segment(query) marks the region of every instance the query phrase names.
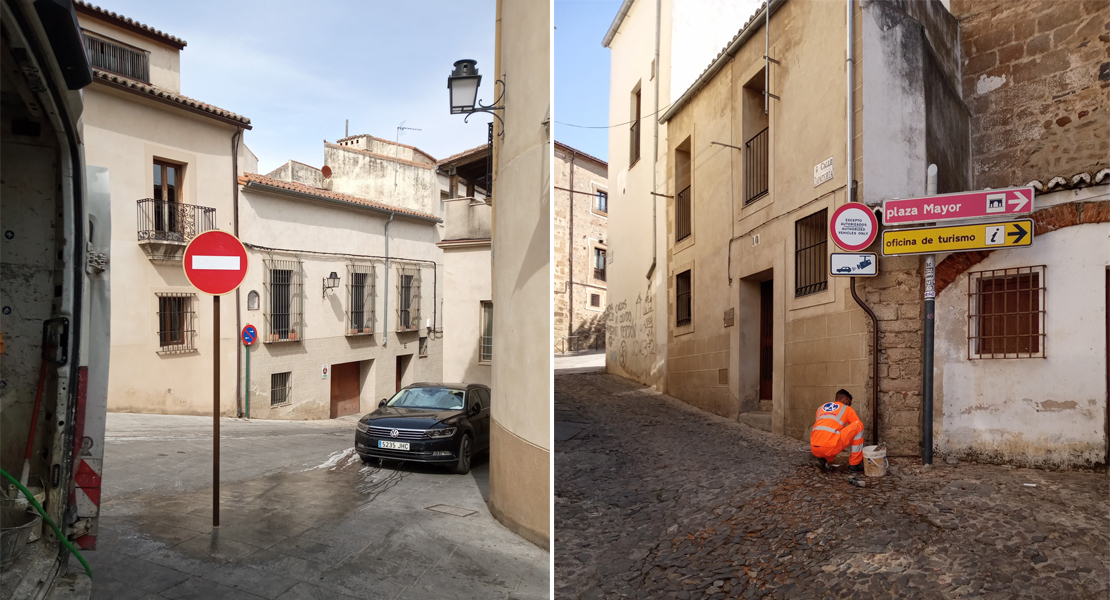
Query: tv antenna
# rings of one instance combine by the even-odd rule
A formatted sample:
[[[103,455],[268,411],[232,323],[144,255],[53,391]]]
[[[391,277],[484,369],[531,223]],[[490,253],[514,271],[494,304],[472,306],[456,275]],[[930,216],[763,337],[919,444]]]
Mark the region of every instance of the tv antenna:
[[[395,142],[395,172],[394,199],[396,199],[398,182],[399,156],[399,139],[403,131],[422,131],[422,129],[411,127],[406,127],[405,124],[408,121],[402,121],[397,128]]]

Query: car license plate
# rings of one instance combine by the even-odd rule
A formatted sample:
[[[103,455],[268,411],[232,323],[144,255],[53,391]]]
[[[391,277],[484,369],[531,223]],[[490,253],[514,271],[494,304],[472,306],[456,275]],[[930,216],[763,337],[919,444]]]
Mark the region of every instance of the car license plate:
[[[400,450],[409,451],[409,443],[405,442],[398,442],[381,440],[378,442],[379,448],[386,449]]]

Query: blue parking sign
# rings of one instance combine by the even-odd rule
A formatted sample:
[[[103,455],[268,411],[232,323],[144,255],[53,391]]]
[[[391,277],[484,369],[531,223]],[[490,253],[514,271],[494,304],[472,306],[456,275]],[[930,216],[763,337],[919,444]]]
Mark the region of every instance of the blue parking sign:
[[[243,328],[241,336],[244,345],[248,346],[253,345],[257,338],[257,330],[253,325],[248,324]]]

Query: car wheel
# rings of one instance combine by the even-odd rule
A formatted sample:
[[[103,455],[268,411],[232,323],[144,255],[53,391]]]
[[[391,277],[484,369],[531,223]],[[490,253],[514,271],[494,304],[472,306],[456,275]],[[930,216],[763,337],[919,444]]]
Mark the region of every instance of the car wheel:
[[[458,460],[454,468],[454,474],[465,474],[469,473],[472,454],[472,443],[470,434],[464,434],[460,443]]]

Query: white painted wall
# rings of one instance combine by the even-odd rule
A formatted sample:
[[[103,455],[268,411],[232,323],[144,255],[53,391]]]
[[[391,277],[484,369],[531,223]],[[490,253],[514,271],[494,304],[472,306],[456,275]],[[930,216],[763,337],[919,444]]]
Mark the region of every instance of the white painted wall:
[[[1045,306],[1046,358],[968,360],[968,272],[961,275],[937,297],[935,424],[938,450],[960,456],[983,457],[1010,463],[1052,467],[1087,465],[1103,461],[1106,445],[1104,431],[1106,408],[1105,271],[1110,264],[1107,252],[1110,224],[1082,224],[1037,237],[1030,248],[995,252],[969,272],[1045,264]]]
[[[149,52],[149,71],[152,85],[176,93],[180,93],[180,51],[172,47],[84,14],[78,14],[78,21],[81,27],[107,38],[128,45],[136,47]]]
[[[481,383],[490,386],[492,382],[492,362],[479,362],[479,352],[481,317],[481,301],[492,301],[491,276],[491,246],[487,243],[481,246],[447,249],[444,254],[445,293],[449,299],[444,305],[443,325],[444,335],[443,362],[443,380],[451,382]]]

